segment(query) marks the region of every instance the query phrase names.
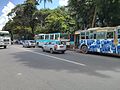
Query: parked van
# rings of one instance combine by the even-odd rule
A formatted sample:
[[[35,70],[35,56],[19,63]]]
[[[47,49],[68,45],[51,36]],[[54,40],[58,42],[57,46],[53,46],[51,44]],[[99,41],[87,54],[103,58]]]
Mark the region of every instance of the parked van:
[[[8,31],[0,31],[0,47],[8,48],[6,47],[11,44],[11,39],[10,35]]]

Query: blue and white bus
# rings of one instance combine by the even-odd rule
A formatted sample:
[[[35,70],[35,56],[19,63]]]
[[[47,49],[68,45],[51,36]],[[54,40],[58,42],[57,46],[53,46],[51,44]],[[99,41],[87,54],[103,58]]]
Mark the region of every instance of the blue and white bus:
[[[88,51],[95,52],[106,53],[119,54],[120,56],[120,26],[116,26],[118,27],[102,27],[104,28],[99,27],[95,28],[91,28],[87,30],[84,30],[80,31],[78,40],[76,41],[79,41],[79,46],[78,46],[82,53],[87,53]]]
[[[38,47],[43,47],[41,46],[47,42],[59,40],[65,42],[69,42],[70,38],[69,40],[69,35],[65,33],[51,33],[47,34],[39,34],[35,36],[36,44]]]

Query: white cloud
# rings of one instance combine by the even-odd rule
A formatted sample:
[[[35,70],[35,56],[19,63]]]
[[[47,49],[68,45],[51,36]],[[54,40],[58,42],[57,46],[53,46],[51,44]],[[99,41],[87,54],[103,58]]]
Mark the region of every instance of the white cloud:
[[[2,15],[0,17],[0,30],[2,30],[2,29],[7,22],[8,22],[8,16],[7,15],[11,10],[12,9],[16,6],[11,2],[7,2],[9,3],[5,6],[4,7],[2,10]]]
[[[68,0],[59,0],[59,5],[62,6],[67,6],[68,4]]]

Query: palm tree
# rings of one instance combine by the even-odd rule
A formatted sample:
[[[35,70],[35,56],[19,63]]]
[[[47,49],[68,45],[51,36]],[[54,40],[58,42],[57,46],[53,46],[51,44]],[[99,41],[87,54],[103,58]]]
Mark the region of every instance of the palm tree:
[[[47,1],[52,3],[52,0],[41,0],[37,0],[41,2],[40,3],[43,1],[44,1],[44,7],[45,9],[45,5]]]

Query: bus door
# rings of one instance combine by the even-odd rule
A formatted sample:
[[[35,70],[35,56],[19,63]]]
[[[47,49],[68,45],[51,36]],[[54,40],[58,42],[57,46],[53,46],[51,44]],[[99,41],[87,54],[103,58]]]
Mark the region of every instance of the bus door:
[[[75,41],[74,39],[75,44],[75,48],[78,48],[79,44],[79,42],[80,34],[75,34],[75,39],[74,37]]]
[[[70,34],[69,38],[70,36],[70,45],[74,45],[74,34]]]
[[[118,44],[117,51],[120,56],[120,26],[117,31],[118,37],[117,35],[118,39]]]
[[[115,30],[114,32],[114,45],[117,46],[118,44],[118,39],[117,34],[118,34]]]

